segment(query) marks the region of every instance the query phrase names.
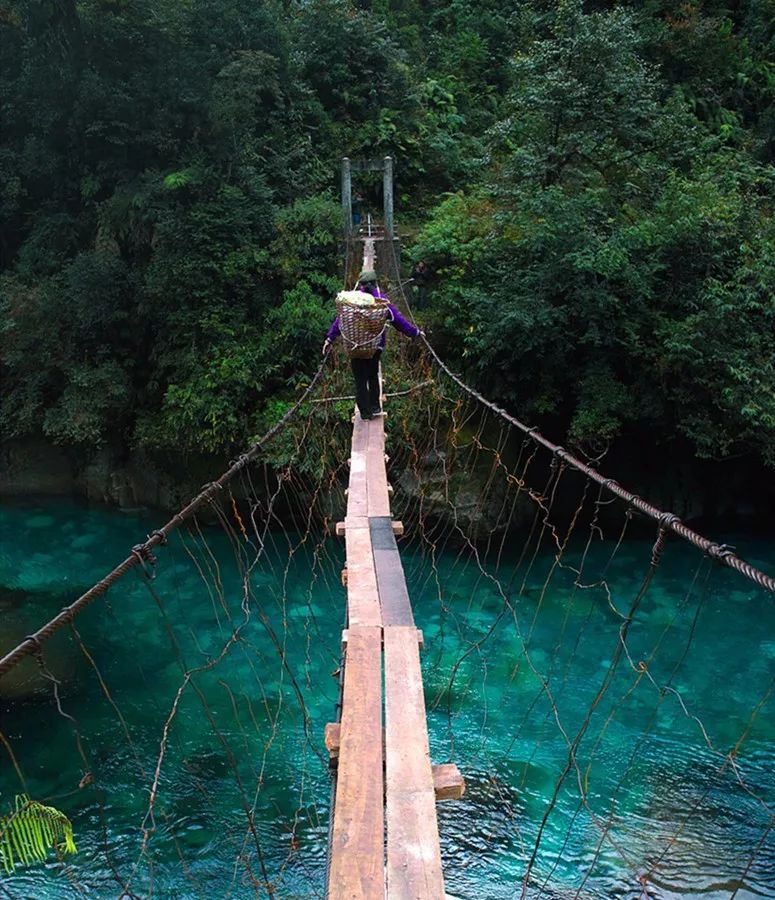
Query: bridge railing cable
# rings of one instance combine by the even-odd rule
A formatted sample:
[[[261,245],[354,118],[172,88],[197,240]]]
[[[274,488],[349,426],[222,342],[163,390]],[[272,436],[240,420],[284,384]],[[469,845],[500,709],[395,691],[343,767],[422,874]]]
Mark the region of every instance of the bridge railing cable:
[[[737,556],[729,546],[711,541],[687,526],[674,513],[663,511],[649,503],[640,496],[625,489],[616,480],[608,478],[576,457],[561,446],[544,437],[538,430],[527,425],[487,399],[467,384],[444,363],[426,338],[422,337],[425,347],[441,370],[470,396],[525,434],[536,443],[544,447],[568,466],[577,470],[609,492],[702,550],[710,557],[742,574],[763,588],[775,593],[775,579]]]
[[[106,593],[111,586],[130,570],[139,565],[144,568],[146,563],[153,559],[152,551],[156,547],[165,544],[169,534],[193,516],[198,509],[211,500],[240,472],[259,455],[263,448],[285,428],[304,404],[321,379],[328,359],[328,352],[316,372],[302,394],[278,421],[244,453],[240,455],[218,479],[206,485],[202,491],[160,528],[153,531],[144,542],[133,547],[129,555],[103,578],[72,603],[67,606],[34,633],[28,636],[13,649],[0,659],[0,679],[23,659],[37,652],[45,641],[71,621],[96,598]]]
[[[550,451],[553,456],[599,485],[607,492],[619,498],[646,516],[652,518],[667,530],[671,531],[700,549],[711,558],[736,571],[766,590],[775,593],[775,578],[737,556],[730,546],[709,540],[683,523],[676,514],[659,509],[638,495],[625,489],[615,480],[607,477],[540,433],[537,429],[522,422],[502,408],[489,400],[469,385],[446,365],[423,333],[421,338],[427,351],[440,369],[469,396],[526,435],[534,442]],[[405,306],[411,319],[415,320],[403,283],[398,279],[397,284]],[[393,246],[394,265],[398,271]]]

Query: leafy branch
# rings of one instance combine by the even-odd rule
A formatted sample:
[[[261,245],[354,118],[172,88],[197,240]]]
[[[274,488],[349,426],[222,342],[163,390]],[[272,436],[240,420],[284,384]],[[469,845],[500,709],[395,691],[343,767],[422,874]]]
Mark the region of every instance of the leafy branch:
[[[77,852],[73,837],[72,825],[67,817],[57,809],[32,800],[26,795],[16,795],[14,808],[9,815],[0,817],[0,861],[7,874],[13,874],[17,865],[27,866],[35,862],[41,862],[45,860],[49,850],[53,849],[59,857]]]

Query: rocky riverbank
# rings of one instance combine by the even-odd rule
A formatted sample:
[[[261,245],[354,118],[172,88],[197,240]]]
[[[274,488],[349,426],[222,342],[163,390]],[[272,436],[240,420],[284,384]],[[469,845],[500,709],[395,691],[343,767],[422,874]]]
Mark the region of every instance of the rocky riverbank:
[[[224,461],[213,457],[205,458],[150,456],[141,450],[121,454],[106,448],[87,453],[81,450],[53,445],[42,440],[31,438],[5,442],[0,447],[0,495],[15,496],[40,495],[75,496],[94,502],[127,509],[140,507],[173,510],[189,499],[222,468]]]
[[[151,455],[144,451],[119,452],[106,447],[89,453],[31,438],[6,442],[0,445],[0,496],[68,495],[123,509],[148,508],[173,512],[198,493],[202,486],[216,477],[229,465],[226,457]],[[772,522],[775,511],[775,479],[757,470],[750,470],[736,461],[716,462],[693,459],[641,459],[622,448],[602,463],[601,470],[663,510],[674,512],[685,521],[741,521]],[[459,520],[484,532],[500,526],[503,497],[496,485],[482,502],[482,488],[490,476],[490,462],[484,459],[481,468],[452,475],[448,482],[444,479],[444,466],[439,464],[439,451],[435,451],[411,470],[391,473],[398,497],[410,501],[422,498],[424,513],[444,518],[454,503]],[[560,497],[560,507],[572,503],[576,492],[566,491],[567,497]],[[532,471],[533,487],[543,483],[537,465]],[[516,528],[524,523],[518,515],[510,524]],[[569,473],[569,478],[581,480],[581,476]]]

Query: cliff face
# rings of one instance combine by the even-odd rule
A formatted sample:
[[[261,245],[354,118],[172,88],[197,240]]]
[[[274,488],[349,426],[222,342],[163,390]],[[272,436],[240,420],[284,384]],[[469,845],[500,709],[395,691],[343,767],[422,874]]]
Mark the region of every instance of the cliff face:
[[[198,491],[221,461],[217,460],[152,458],[142,451],[119,455],[108,449],[100,449],[87,454],[74,449],[55,446],[38,438],[5,442],[0,448],[0,495],[22,495],[45,494],[83,497],[91,501],[125,508],[149,507],[167,510],[176,509]]]
[[[0,496],[47,495],[74,496],[122,508],[146,507],[175,512],[229,465],[225,457],[152,456],[142,451],[118,452],[105,448],[87,454],[74,449],[56,446],[39,439],[26,439],[0,444]],[[760,471],[735,463],[673,458],[657,464],[625,452],[604,460],[600,470],[665,511],[673,512],[685,521],[718,520],[772,522],[775,511],[775,479]],[[524,494],[514,510],[505,511],[506,492],[486,459],[478,466],[457,472],[453,459],[444,466],[444,451],[435,450],[411,470],[391,471],[390,478],[396,489],[396,499],[431,517],[453,520],[481,535],[506,527],[519,529],[531,522],[536,505]],[[555,510],[572,512],[583,485],[583,477],[569,470],[557,495]],[[531,470],[530,487],[544,485],[549,470],[536,464]],[[242,494],[235,484],[235,496]]]

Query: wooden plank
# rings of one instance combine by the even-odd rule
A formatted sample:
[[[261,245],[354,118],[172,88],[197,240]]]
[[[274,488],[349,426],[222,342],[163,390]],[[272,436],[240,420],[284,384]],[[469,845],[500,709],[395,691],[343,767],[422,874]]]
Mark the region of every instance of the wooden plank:
[[[382,616],[373,555],[371,551],[371,537],[367,519],[348,519],[345,534],[347,566],[348,575],[347,580],[348,626],[382,626]]]
[[[380,456],[383,467],[385,462],[385,435],[384,430],[383,417],[380,416],[370,421],[369,439],[367,453],[371,456]]]
[[[352,450],[356,452],[366,450],[369,443],[369,422],[361,419],[356,409],[353,421],[353,433],[351,445]]]
[[[390,518],[386,517],[370,518],[369,522],[373,557],[382,615],[382,621],[385,626],[413,626],[414,622],[411,606],[403,570]]]
[[[338,760],[340,748],[340,741],[341,737],[340,733],[341,725],[338,723],[327,723],[324,732],[324,742],[330,758],[331,763],[335,764]]]
[[[367,516],[347,516],[344,521],[335,523],[335,534],[339,537],[344,537],[348,529],[359,528],[368,528],[369,520]]]
[[[369,456],[367,480],[367,505],[369,517],[379,517],[390,516],[390,504],[383,458],[369,451]]]
[[[363,528],[368,529],[369,518],[365,516],[346,516],[344,523],[344,529]]]
[[[465,781],[457,765],[453,763],[432,765],[432,774],[436,802],[448,800],[460,799],[465,791]]]
[[[347,516],[368,516],[367,473],[367,456],[368,450],[359,451],[353,450],[350,459],[350,470],[347,500]]]
[[[355,483],[351,482],[352,488],[348,495],[347,512],[347,516],[352,517],[364,517],[368,515],[368,497],[365,474],[362,479],[358,479]]]
[[[368,515],[367,496],[366,464],[369,441],[369,422],[365,422],[356,414],[354,421],[351,448],[349,481],[347,497],[347,516],[364,516]]]
[[[383,424],[381,418],[371,421],[366,463],[367,478],[368,517],[380,516],[390,516],[390,505],[387,487],[387,478],[384,449],[385,443]]]
[[[413,615],[398,551],[374,550],[374,564],[378,589],[378,594],[382,615],[382,623],[385,627],[396,626],[414,626],[414,620]]]
[[[365,465],[368,453],[368,447],[359,450],[352,448],[350,456],[351,461],[350,464],[351,474],[353,469],[363,471],[365,471]]]
[[[384,454],[385,439],[384,428],[381,415],[369,421],[369,432],[368,447],[377,449],[381,447]]]
[[[372,546],[374,550],[397,550],[397,546],[394,534],[392,528],[392,519],[388,516],[382,517],[369,517],[368,521],[371,534]]]
[[[465,781],[457,765],[453,763],[431,765],[435,798],[437,802],[461,798],[465,791]],[[328,752],[332,766],[337,766],[340,749],[340,723],[327,723],[325,727],[325,745]]]
[[[387,896],[394,900],[444,900],[444,890],[435,802],[435,794],[430,760],[425,709],[416,628],[389,627],[384,629],[386,748],[387,885]]]
[[[384,900],[385,894],[381,690],[381,628],[351,628],[349,632],[346,657],[338,771],[331,844],[328,896],[332,900],[350,900],[357,897],[366,900]]]

